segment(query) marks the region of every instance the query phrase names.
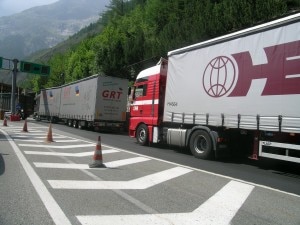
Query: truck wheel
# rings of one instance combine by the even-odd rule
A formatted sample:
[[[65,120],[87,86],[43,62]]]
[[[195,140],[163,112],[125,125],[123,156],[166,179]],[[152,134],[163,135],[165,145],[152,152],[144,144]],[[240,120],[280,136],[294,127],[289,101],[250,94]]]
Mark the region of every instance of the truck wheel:
[[[191,135],[189,146],[190,144],[190,149],[193,155],[197,158],[204,159],[208,159],[211,157],[212,151],[212,141],[210,135],[205,131],[201,130],[197,130]]]
[[[56,117],[50,117],[50,122],[53,123],[57,123],[57,121]]]
[[[78,122],[79,121],[75,120],[73,122],[73,127],[76,128],[78,127]]]
[[[68,126],[71,127],[72,125],[72,120],[68,120]]]
[[[100,132],[100,127],[96,126],[93,127],[93,128],[95,132]]]
[[[142,145],[143,146],[147,144],[148,142],[148,138],[149,134],[147,126],[145,124],[141,124],[138,128],[137,130],[136,137],[138,144]]]
[[[82,121],[78,121],[78,129],[82,130],[83,128],[84,130],[85,126],[84,124],[86,124]]]

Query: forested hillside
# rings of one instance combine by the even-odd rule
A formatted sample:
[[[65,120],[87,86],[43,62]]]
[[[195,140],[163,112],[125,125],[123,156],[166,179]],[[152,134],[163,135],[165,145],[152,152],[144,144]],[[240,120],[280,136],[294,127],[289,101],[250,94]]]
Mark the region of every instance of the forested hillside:
[[[145,65],[157,62],[160,57],[166,57],[168,51],[199,42],[274,19],[292,13],[299,12],[300,6],[299,0],[132,0],[128,1],[118,0],[112,0],[110,5],[100,21],[104,28],[100,34],[89,36],[74,47],[66,51],[53,54],[49,60],[40,62],[51,65],[51,75],[47,77],[35,76],[27,84],[37,92],[41,88],[56,86],[98,73],[132,79]]]

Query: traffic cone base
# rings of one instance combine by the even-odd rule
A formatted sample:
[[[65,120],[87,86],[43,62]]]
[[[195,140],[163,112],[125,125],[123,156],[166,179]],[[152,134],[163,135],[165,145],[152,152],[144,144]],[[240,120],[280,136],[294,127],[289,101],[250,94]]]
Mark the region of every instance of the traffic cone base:
[[[96,161],[94,162],[89,164],[89,168],[106,168],[106,166],[101,162],[103,161],[98,162]]]
[[[101,138],[99,135],[98,140],[98,142],[96,146],[93,158],[94,162],[90,164],[89,163],[89,168],[106,168],[106,167],[103,163],[102,153],[101,144]]]
[[[45,141],[49,143],[51,142],[55,142],[53,140],[52,131],[52,127],[51,123],[50,123],[47,136]]]
[[[23,128],[23,132],[28,132],[27,125],[27,120],[26,118],[24,124]]]
[[[3,121],[3,126],[7,126],[7,119],[5,117]]]

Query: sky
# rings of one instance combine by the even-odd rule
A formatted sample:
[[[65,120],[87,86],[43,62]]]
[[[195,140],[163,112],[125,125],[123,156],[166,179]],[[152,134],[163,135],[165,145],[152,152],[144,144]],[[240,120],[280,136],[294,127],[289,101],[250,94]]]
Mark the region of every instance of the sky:
[[[59,0],[0,0],[0,17],[4,16],[8,16],[13,14],[18,13],[24,10],[37,6],[50,4],[55,2]]]

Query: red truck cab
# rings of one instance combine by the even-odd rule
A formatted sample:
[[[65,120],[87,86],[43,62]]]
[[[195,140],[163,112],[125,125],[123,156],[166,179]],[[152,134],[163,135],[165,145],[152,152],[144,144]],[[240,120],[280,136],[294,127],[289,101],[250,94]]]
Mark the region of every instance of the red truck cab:
[[[161,59],[157,65],[142,71],[138,75],[134,84],[132,95],[132,102],[130,108],[130,118],[129,135],[137,139],[138,143],[144,145],[149,142],[153,142],[153,127],[158,126],[162,123],[165,92],[167,72],[167,66],[168,68],[167,60]]]

